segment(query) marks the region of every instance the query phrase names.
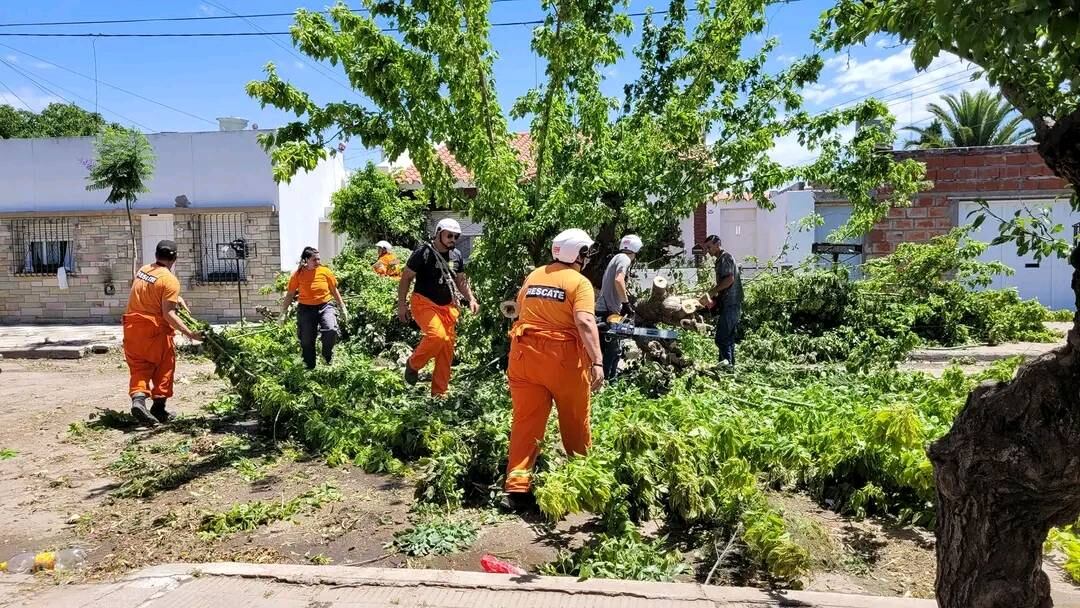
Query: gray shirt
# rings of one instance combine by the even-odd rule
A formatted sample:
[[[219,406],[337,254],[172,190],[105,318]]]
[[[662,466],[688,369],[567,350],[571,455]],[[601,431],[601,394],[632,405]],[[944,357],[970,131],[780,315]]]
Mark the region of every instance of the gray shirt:
[[[612,258],[605,270],[599,295],[596,301],[596,312],[617,313],[621,311],[622,301],[615,285],[615,278],[621,272],[624,276],[624,280],[628,278],[628,273],[631,263],[629,256],[624,253],[619,253]]]
[[[731,286],[719,293],[716,298],[718,311],[740,310],[743,299],[743,293],[742,289],[740,271],[731,254],[726,251],[721,251],[715,262],[715,268],[717,284],[729,276],[734,276],[734,281]]]

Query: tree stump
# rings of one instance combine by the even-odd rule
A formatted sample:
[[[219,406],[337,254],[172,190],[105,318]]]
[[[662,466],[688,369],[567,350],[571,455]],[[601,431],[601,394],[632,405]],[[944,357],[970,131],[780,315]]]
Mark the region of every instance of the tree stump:
[[[937,491],[937,600],[941,608],[1047,608],[1051,606],[1049,579],[1041,569],[1043,544],[1050,528],[1074,523],[1080,513],[1080,329],[1075,321],[1065,346],[1021,367],[1015,379],[1006,383],[984,384],[971,393],[948,434],[930,446],[928,453],[933,464]],[[1074,268],[1073,287],[1080,305],[1080,246],[1069,257]]]
[[[699,301],[692,297],[684,297],[671,293],[667,280],[663,276],[658,276],[653,279],[650,295],[646,300],[638,303],[636,307],[636,315],[638,323],[646,325],[655,325],[659,323],[663,323],[678,327],[684,319],[693,319],[702,307]]]

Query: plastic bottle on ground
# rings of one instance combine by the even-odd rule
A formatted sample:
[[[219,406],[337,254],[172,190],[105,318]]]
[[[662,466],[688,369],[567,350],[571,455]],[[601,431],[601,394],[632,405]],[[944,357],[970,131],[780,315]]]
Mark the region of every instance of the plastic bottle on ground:
[[[486,554],[481,557],[481,566],[484,571],[490,573],[501,573],[519,575],[525,575],[528,573],[521,568],[508,562],[501,560],[490,554]]]
[[[83,548],[73,547],[58,551],[55,555],[55,569],[60,570],[70,570],[82,567],[85,563],[87,558],[87,553]]]
[[[13,556],[5,562],[6,566],[3,571],[13,574],[25,574],[29,573],[33,570],[35,562],[35,554],[32,552],[24,552]]]

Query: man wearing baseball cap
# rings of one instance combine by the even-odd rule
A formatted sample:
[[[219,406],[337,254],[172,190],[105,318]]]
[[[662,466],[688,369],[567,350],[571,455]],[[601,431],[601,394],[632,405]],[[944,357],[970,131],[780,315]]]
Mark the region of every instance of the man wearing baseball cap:
[[[139,269],[134,278],[126,311],[123,317],[123,347],[130,374],[129,393],[131,400],[131,413],[141,422],[149,426],[167,422],[171,416],[166,410],[166,400],[173,395],[173,378],[176,360],[173,334],[178,331],[194,341],[202,340],[202,335],[189,329],[178,315],[177,308],[184,306],[179,294],[180,284],[171,271],[177,258],[177,244],[170,240],[162,240],[157,244],[155,253],[156,261]],[[152,398],[152,406],[148,409],[146,405],[147,398]]]

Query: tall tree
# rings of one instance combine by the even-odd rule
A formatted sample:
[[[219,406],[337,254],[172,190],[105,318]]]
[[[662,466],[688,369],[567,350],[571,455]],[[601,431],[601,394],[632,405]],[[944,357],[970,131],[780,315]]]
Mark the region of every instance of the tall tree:
[[[935,118],[927,127],[919,127],[911,126],[905,127],[901,130],[917,133],[918,139],[911,139],[905,142],[904,147],[909,149],[913,148],[924,149],[940,148],[949,147],[944,135],[944,127],[940,120]]]
[[[981,387],[972,393],[949,433],[930,447],[938,493],[937,550],[937,599],[941,608],[1042,607],[1051,606],[1049,579],[1041,570],[1041,549],[1049,528],[1074,522],[1080,514],[1080,460],[1075,455],[1080,436],[1080,328],[1077,317],[1066,346],[1021,368],[1013,382]],[[818,38],[835,48],[862,43],[876,32],[888,32],[913,45],[912,55],[918,69],[925,69],[939,54],[950,53],[980,66],[1008,100],[1033,126],[1039,151],[1051,170],[1078,189],[1080,178],[1080,3],[1049,0],[841,0],[824,17]],[[1022,254],[1031,251],[1038,257],[1068,251],[1071,245],[1053,237],[1055,226],[1018,217],[1003,224],[998,242],[1015,240]],[[1080,309],[1080,247],[1076,247],[1069,258],[1074,270],[1072,285]],[[1080,198],[1073,194],[1073,209],[1080,207]]]
[[[849,196],[857,209],[852,226],[866,229],[885,213],[890,203],[907,200],[923,176],[918,163],[896,163],[879,149],[893,140],[892,123],[883,104],[872,100],[816,116],[804,110],[801,88],[816,81],[824,63],[812,54],[775,73],[765,68],[777,40],[752,41],[765,30],[765,8],[774,0],[734,0],[724,3],[671,1],[662,20],[650,15],[644,19],[641,44],[634,51],[643,67],[620,100],[603,94],[604,71],[624,56],[632,23],[623,0],[543,0],[544,24],[534,30],[532,49],[546,65],[545,81],[516,101],[509,115],[529,119],[535,166],[525,166],[511,147],[506,114],[500,106],[492,71],[495,55],[490,39],[489,0],[369,1],[370,14],[359,14],[341,3],[325,14],[300,10],[291,29],[294,42],[308,56],[341,66],[353,87],[367,99],[365,104],[345,101],[319,105],[268,67],[266,80],[249,83],[247,91],[261,102],[294,113],[299,119],[264,137],[275,163],[275,177],[285,179],[325,157],[336,138],[359,138],[365,146],[381,146],[391,158],[407,151],[422,175],[425,188],[436,201],[463,210],[486,227],[470,262],[482,293],[490,300],[512,294],[530,264],[546,263],[549,238],[562,228],[577,226],[596,234],[603,249],[612,250],[621,231],[633,230],[656,243],[711,193],[750,194],[767,206],[766,191],[798,179],[831,185]],[[775,139],[789,135],[820,155],[808,164],[785,168],[768,157]],[[442,141],[474,176],[476,197],[462,198],[454,189],[454,179],[435,153],[433,143]],[[878,201],[870,192],[887,185],[891,199]],[[860,125],[851,139],[839,135],[845,125]]]
[[[959,97],[949,93],[941,97],[946,107],[932,102],[926,107],[935,119],[927,129],[911,126],[903,128],[928,139],[919,147],[970,147],[1018,144],[1030,141],[1034,134],[1033,130],[1024,126],[1025,119],[1017,114],[1007,100],[987,90],[980,90],[974,93],[963,91]],[[944,145],[931,145],[936,134]],[[933,132],[936,124],[937,133]]]
[[[92,136],[98,134],[109,124],[99,113],[89,112],[74,104],[51,103],[38,113],[17,109],[9,105],[0,105],[0,139],[23,138]],[[112,126],[120,126],[113,123]]]
[[[421,196],[401,192],[392,177],[377,169],[371,162],[364,169],[352,172],[347,183],[331,196],[332,206],[330,218],[335,232],[348,235],[351,239],[372,242],[386,238],[396,245],[413,248],[425,237],[427,201]]]
[[[132,263],[132,277],[138,272],[138,250],[131,209],[140,194],[148,191],[147,183],[153,176],[155,158],[148,140],[143,134],[135,130],[121,127],[108,127],[98,138],[95,149],[96,155],[87,178],[87,191],[110,190],[105,203],[113,204],[124,203],[129,227]]]

